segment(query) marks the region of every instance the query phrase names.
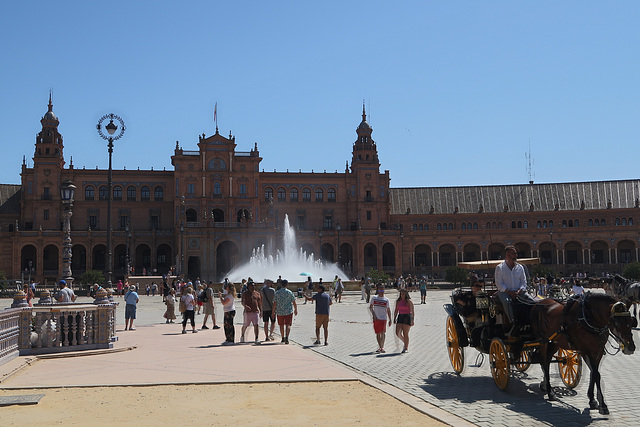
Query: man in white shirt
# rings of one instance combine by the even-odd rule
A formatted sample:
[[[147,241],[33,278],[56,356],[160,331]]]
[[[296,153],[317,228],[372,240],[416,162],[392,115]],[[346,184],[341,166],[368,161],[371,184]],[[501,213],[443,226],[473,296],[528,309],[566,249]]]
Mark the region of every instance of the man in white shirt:
[[[494,276],[496,285],[498,289],[498,294],[508,319],[513,327],[508,335],[515,335],[518,333],[517,320],[514,311],[513,302],[521,301],[533,304],[535,302],[526,292],[526,274],[523,266],[517,262],[517,249],[513,246],[507,246],[505,249],[505,260],[496,267]],[[523,321],[526,319],[519,319],[523,323],[528,323]]]

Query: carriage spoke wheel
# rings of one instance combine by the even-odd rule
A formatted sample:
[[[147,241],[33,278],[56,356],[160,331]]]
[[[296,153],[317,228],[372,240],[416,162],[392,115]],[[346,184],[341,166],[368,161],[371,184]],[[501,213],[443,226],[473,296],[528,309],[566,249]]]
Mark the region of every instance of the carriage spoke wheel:
[[[452,316],[448,316],[446,326],[446,343],[449,357],[452,367],[456,374],[461,374],[464,368],[464,347],[461,348],[457,330]]]
[[[498,338],[495,338],[491,341],[489,355],[490,367],[495,384],[501,390],[506,390],[509,384],[510,376],[510,364],[507,350],[502,340]]]
[[[520,372],[524,372],[523,373],[527,371],[531,365],[531,354],[529,350],[523,350],[515,364],[515,368]]]
[[[581,379],[582,371],[582,360],[579,353],[571,350],[559,349],[557,355],[559,373],[562,380],[566,387],[573,389],[578,386]]]

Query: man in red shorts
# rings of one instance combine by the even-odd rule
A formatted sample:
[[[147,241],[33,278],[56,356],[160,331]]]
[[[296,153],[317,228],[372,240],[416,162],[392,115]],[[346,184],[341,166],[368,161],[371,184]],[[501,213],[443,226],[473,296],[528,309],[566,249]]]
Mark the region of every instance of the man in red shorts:
[[[386,332],[387,320],[390,327],[391,325],[391,315],[389,299],[384,296],[384,285],[378,283],[376,295],[371,299],[370,310],[373,316],[373,320],[374,330],[379,347],[376,353],[385,353],[384,347]]]
[[[294,314],[297,316],[297,310],[296,299],[293,293],[287,288],[288,282],[285,278],[281,283],[282,287],[276,291],[274,297],[272,319],[275,319],[277,314],[277,319],[282,339],[281,342],[285,344],[289,344],[289,335],[292,323],[292,318]]]

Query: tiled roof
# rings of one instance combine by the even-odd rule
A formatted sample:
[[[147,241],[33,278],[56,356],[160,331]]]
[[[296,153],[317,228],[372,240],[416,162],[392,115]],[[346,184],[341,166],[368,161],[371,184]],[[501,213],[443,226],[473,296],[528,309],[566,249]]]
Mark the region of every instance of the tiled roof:
[[[618,181],[606,181],[562,183],[483,186],[449,187],[390,188],[391,214],[406,214],[409,207],[411,214],[428,214],[433,206],[433,214],[454,213],[457,209],[457,213],[504,212],[507,208],[509,212],[540,211],[554,211],[556,207],[560,210],[594,210],[611,208],[636,208],[640,194],[640,180],[622,180]]]
[[[20,185],[0,184],[0,214],[16,214],[20,213],[20,207],[21,187]]]

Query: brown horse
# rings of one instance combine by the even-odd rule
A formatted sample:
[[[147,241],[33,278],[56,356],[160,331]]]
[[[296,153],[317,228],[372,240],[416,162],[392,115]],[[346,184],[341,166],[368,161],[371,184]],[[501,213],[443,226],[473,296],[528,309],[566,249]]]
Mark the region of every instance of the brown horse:
[[[609,410],[605,404],[600,382],[599,364],[604,354],[606,344],[610,333],[617,341],[624,354],[632,354],[635,350],[631,329],[637,325],[624,304],[605,294],[586,293],[583,298],[568,301],[567,307],[551,299],[542,300],[535,305],[531,312],[532,333],[540,340],[540,355],[544,378],[541,388],[546,389],[550,401],[557,399],[550,385],[549,372],[549,365],[558,347],[578,351],[590,369],[591,375],[587,393],[590,409],[598,409],[601,414],[608,414]],[[594,397],[594,386],[597,386],[597,403]]]

